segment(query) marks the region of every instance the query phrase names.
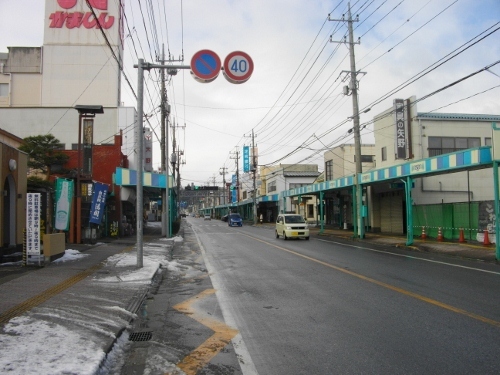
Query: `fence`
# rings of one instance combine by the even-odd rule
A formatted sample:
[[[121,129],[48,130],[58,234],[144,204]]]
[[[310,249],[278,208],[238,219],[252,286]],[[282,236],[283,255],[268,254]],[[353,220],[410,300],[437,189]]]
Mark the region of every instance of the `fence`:
[[[441,228],[444,239],[459,239],[461,229],[463,229],[465,238],[471,240],[475,240],[478,231],[489,229],[494,222],[494,218],[490,214],[489,204],[493,205],[493,202],[465,202],[461,203],[453,203],[429,205],[421,205],[413,207],[413,217],[414,235],[419,237],[423,226],[428,237],[433,238],[437,238],[439,228]]]

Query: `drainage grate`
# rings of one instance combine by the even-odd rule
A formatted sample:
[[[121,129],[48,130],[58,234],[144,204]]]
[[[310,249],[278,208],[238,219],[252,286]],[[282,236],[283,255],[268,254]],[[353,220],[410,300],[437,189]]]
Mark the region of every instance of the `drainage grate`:
[[[152,332],[132,332],[129,337],[129,341],[139,342],[140,341],[147,341],[151,340],[152,336]]]

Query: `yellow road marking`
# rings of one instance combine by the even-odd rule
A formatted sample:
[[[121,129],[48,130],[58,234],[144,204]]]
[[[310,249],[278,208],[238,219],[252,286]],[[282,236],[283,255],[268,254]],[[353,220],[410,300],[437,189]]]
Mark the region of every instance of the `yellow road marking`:
[[[274,244],[249,235],[242,233],[243,235],[281,250],[325,266],[369,282],[419,300],[444,309],[457,313],[496,327],[500,328],[500,322],[492,319],[487,318],[482,316],[447,304],[395,286],[371,278],[345,269],[296,252]]]
[[[6,311],[0,315],[0,326],[5,324],[15,317],[19,316],[37,306],[45,302],[54,296],[60,293],[84,279],[104,266],[105,261],[100,263],[71,277],[52,287],[35,296],[30,298]],[[122,253],[130,251],[135,246],[132,246],[122,250]]]
[[[74,276],[69,278],[37,295],[13,307],[0,315],[0,325],[7,323],[11,319],[18,316],[43,303],[49,299],[67,289],[93,273],[102,267],[102,264],[98,264]]]
[[[215,289],[208,289],[185,301],[174,306],[174,309],[188,315],[193,319],[213,330],[214,334],[194,350],[180,362],[177,366],[188,375],[194,375],[208,363],[214,357],[238,334],[238,330],[234,329],[219,321],[201,314],[191,306],[195,303],[206,297],[215,293]]]

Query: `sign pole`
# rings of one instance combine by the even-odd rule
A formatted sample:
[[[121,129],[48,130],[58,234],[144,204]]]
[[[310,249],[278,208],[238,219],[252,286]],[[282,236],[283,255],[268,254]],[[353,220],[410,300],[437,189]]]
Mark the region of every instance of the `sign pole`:
[[[143,125],[143,88],[144,84],[143,80],[144,76],[144,59],[138,59],[138,91],[137,95],[138,99],[137,104],[137,108],[136,139],[138,152],[137,171],[136,212],[136,224],[137,232],[136,230],[137,242],[137,268],[143,268],[143,236],[142,229],[143,191],[143,131],[142,133]]]

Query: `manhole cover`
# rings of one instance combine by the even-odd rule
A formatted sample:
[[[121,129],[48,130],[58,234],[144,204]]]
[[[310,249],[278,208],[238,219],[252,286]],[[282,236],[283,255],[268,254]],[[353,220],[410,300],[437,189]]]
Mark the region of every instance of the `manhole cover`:
[[[140,341],[147,341],[151,340],[152,336],[152,332],[132,332],[129,337],[129,341],[139,342]]]

